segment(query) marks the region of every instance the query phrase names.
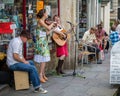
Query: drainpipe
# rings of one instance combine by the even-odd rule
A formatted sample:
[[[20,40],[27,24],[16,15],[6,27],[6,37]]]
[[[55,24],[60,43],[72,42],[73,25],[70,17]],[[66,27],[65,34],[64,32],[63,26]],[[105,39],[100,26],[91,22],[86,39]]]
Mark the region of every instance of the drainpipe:
[[[104,20],[105,14],[105,6],[103,6],[103,27],[105,24],[104,25],[105,22],[105,18]]]
[[[23,0],[23,28],[25,31],[26,27],[26,0]]]
[[[96,24],[98,24],[99,17],[98,14],[99,7],[98,4],[98,0],[96,2],[97,12],[96,13],[97,21],[96,19]]]
[[[26,0],[23,0],[23,29],[26,30]],[[26,57],[26,42],[23,46],[24,54],[25,59]]]

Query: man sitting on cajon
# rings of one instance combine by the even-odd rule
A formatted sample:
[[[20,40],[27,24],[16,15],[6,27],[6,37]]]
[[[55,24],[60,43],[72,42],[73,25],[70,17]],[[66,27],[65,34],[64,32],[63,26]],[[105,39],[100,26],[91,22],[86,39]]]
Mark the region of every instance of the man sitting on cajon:
[[[28,32],[25,30],[23,30],[20,34],[20,36],[12,39],[9,44],[7,52],[7,60],[8,68],[9,66],[10,70],[17,71],[23,71],[28,72],[30,77],[29,77],[31,82],[32,82],[34,88],[34,92],[36,92],[40,91],[42,93],[47,93],[47,90],[44,90],[41,86],[41,85],[38,73],[36,67],[35,67],[33,62],[31,61],[26,61],[23,55],[23,43],[24,43],[28,40],[30,36],[29,32]]]

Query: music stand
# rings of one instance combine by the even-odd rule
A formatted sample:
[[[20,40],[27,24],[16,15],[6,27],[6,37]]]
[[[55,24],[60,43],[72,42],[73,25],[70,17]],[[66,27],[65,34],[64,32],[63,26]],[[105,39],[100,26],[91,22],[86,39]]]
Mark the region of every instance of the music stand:
[[[76,73],[76,69],[77,59],[76,52],[77,54],[77,49],[76,44],[78,44],[79,43],[77,39],[77,35],[74,30],[75,29],[71,27],[74,27],[74,24],[70,23],[72,22],[67,21],[67,23],[69,23],[72,30],[71,30],[75,35],[75,62],[73,68],[73,73],[68,74],[64,74],[62,75],[63,77],[70,76],[78,76],[85,79],[87,77],[85,77],[81,75]],[[77,25],[79,25],[78,23]]]

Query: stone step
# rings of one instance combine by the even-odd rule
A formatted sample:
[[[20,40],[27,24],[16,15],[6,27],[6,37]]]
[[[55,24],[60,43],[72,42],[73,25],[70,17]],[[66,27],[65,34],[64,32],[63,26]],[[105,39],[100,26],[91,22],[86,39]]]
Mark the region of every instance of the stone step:
[[[9,92],[10,88],[8,84],[0,84],[0,96],[7,96],[7,95]]]

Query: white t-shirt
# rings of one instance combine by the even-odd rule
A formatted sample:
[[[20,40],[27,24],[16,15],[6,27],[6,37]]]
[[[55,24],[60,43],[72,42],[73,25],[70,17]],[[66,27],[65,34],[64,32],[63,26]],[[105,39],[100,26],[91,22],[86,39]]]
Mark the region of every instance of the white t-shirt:
[[[90,30],[89,30],[85,32],[82,39],[83,40],[87,43],[93,43],[93,40],[97,39],[96,38],[95,33],[91,34],[90,35]]]
[[[15,37],[17,38],[12,39],[9,44],[7,52],[7,64],[8,66],[13,65],[16,63],[20,63],[14,59],[13,54],[14,53],[20,54],[19,55],[21,59],[23,56],[23,52],[22,54],[23,50],[23,45],[22,41],[20,37]]]

